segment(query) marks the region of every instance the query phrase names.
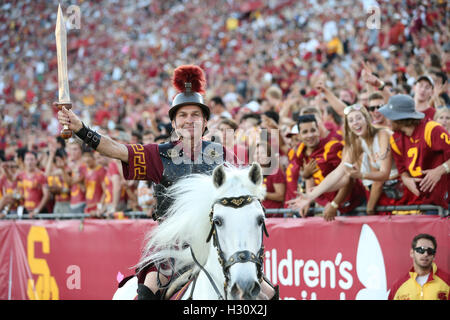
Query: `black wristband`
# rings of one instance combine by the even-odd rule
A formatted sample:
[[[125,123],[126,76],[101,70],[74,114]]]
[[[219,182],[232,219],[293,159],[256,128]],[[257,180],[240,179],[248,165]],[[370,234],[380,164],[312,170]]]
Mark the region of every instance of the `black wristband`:
[[[83,141],[85,140],[88,130],[86,126],[85,126],[83,122],[82,121],[82,125],[83,127],[78,131],[74,133]]]
[[[85,143],[90,147],[96,150],[100,142],[101,136],[101,135],[96,132],[85,126],[83,122],[82,123],[83,127],[78,131],[75,134]]]

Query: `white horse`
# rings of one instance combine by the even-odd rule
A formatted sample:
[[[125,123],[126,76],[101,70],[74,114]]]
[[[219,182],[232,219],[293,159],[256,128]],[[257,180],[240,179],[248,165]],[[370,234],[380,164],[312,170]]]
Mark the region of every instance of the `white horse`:
[[[212,176],[198,174],[189,176],[180,180],[167,191],[174,200],[168,211],[164,221],[149,233],[138,268],[153,263],[160,266],[171,266],[169,274],[173,273],[177,275],[176,280],[172,281],[165,296],[169,297],[186,282],[184,293],[181,299],[256,299],[260,293],[263,272],[262,268],[264,251],[263,240],[265,229],[265,213],[260,201],[264,196],[265,191],[262,185],[262,176],[261,167],[256,163],[248,168],[241,169],[218,166],[213,172]],[[136,296],[137,281],[130,281],[129,287],[119,289],[113,298],[122,299],[126,296],[120,290],[128,290]]]

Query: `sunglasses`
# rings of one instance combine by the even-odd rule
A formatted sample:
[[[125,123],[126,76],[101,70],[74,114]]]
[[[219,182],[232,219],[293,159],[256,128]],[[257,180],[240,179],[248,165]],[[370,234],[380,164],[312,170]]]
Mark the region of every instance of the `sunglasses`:
[[[420,254],[424,254],[426,251],[428,254],[429,255],[435,255],[436,251],[436,250],[432,248],[420,247],[416,247],[415,249],[414,247],[414,252],[415,251]]]
[[[349,113],[353,111],[357,111],[361,110],[362,106],[358,104],[353,104],[355,105],[351,105],[344,108],[344,115],[348,115]]]
[[[367,108],[369,112],[374,112],[374,111],[379,109],[383,106],[381,105],[377,105],[375,106],[370,106]]]

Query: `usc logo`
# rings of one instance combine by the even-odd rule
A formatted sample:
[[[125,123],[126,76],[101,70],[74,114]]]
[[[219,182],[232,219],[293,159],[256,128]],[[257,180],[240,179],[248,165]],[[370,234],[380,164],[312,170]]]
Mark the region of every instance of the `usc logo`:
[[[27,294],[30,300],[59,300],[59,290],[55,278],[51,276],[49,267],[45,259],[35,258],[35,243],[40,242],[42,245],[42,251],[45,255],[50,253],[50,243],[48,234],[45,228],[41,226],[31,226],[27,239],[27,257],[29,266],[32,274],[38,275],[36,283],[33,278],[28,279]]]

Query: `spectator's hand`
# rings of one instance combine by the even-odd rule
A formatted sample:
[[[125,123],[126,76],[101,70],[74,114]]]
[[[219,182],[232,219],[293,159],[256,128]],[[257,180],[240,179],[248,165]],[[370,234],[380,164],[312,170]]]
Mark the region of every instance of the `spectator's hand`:
[[[313,159],[308,163],[306,163],[306,160],[303,160],[303,171],[302,175],[304,179],[309,179],[313,174],[319,170],[317,163],[315,159]]]
[[[99,203],[98,205],[97,203],[97,214],[100,216],[104,215],[106,212],[106,207],[103,203]]]
[[[2,175],[6,173],[6,172],[9,168],[9,164],[6,162],[1,162],[0,165],[0,175]]]
[[[285,101],[289,101],[292,102],[301,97],[300,93],[299,93],[298,89],[294,88],[294,84],[291,88],[291,90],[288,94]]]
[[[48,188],[50,193],[55,194],[61,194],[62,190],[62,188],[57,186],[49,186]]]
[[[278,129],[278,126],[276,122],[271,118],[265,115],[261,115],[261,128],[272,129]]]
[[[75,114],[72,110],[72,109],[68,110],[64,107],[62,107],[62,108],[58,113],[58,120],[59,122],[62,126],[67,125],[69,129],[75,132],[79,131],[83,126],[81,121]],[[54,103],[55,106],[58,103]]]
[[[308,194],[300,194],[297,198],[290,200],[287,203],[289,208],[299,210],[302,215],[302,217],[305,217],[304,212],[302,209],[307,206],[309,209],[309,205],[312,200]]]
[[[47,141],[48,145],[49,152],[51,155],[55,155],[57,148],[57,144],[56,140],[52,137]]]
[[[315,85],[315,89],[320,92],[323,93],[325,93],[327,89],[325,85],[325,82],[321,79],[317,81]]]
[[[327,204],[324,209],[323,213],[324,215],[323,217],[325,221],[334,221],[337,214],[337,209],[335,209],[332,205],[331,207],[331,203],[327,203]]]
[[[114,214],[117,210],[113,208],[113,209],[108,210],[105,208],[102,214],[104,214],[106,219],[110,219],[114,218]]]
[[[445,84],[441,84],[435,83],[433,95],[436,97],[439,97],[441,93],[446,92],[445,88]]]
[[[402,174],[401,177],[403,183],[414,195],[419,196],[420,196],[420,192],[417,187],[416,184],[416,182],[420,182],[421,180],[421,178],[414,178],[405,173],[406,174]]]
[[[39,210],[36,208],[32,210],[32,212],[31,210],[29,214],[30,218],[33,218],[39,214]]]
[[[15,200],[12,194],[5,194],[1,200],[0,203],[0,208],[13,205],[15,201]]]
[[[92,212],[92,216],[97,218],[101,218],[103,214],[99,209],[97,209]]]
[[[306,218],[310,207],[310,204],[307,204],[307,205],[299,210],[299,212],[302,218]]]
[[[363,61],[363,68],[361,73],[361,77],[363,80],[365,82],[373,86],[378,88],[379,87],[382,85],[382,81],[379,78],[372,74],[372,72],[368,66]]]
[[[64,170],[66,167],[66,161],[67,160],[63,159],[60,161],[56,161],[54,164],[54,165],[56,168]]]
[[[440,180],[442,175],[446,173],[445,169],[440,165],[435,168],[426,170],[421,170],[424,175],[422,179],[419,184],[420,190],[422,192],[432,192],[436,185],[439,181]]]
[[[347,175],[351,177],[351,178],[358,179],[362,180],[362,174],[358,165],[355,164],[354,163],[352,168],[350,168],[346,166],[345,165],[344,169]]]

